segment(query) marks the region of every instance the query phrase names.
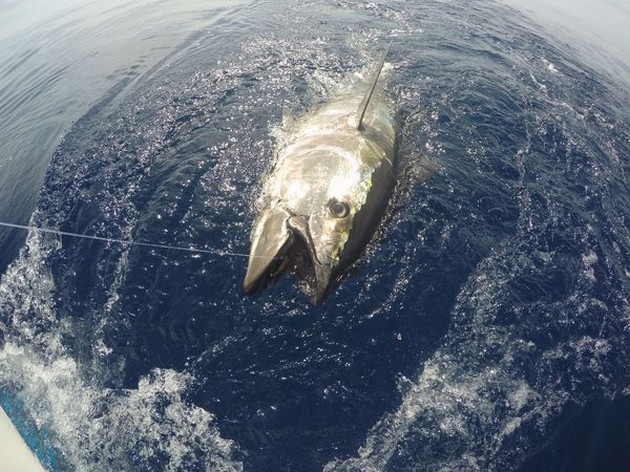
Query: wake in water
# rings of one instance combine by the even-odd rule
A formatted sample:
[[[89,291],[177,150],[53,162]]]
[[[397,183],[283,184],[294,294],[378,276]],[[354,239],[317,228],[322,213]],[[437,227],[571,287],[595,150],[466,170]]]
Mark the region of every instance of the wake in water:
[[[227,471],[242,470],[234,443],[220,437],[212,414],[186,402],[183,395],[193,379],[189,375],[169,369],[155,369],[139,379],[137,388],[109,388],[99,379],[85,370],[66,347],[65,337],[73,335],[63,318],[68,315],[56,311],[54,296],[54,282],[45,262],[52,252],[59,249],[54,241],[44,241],[39,233],[29,237],[20,257],[4,274],[0,286],[0,314],[5,341],[0,352],[0,367],[6,387],[26,408],[27,413],[40,431],[47,432],[47,444],[55,453],[44,450],[37,451],[45,466],[52,470],[214,470]],[[106,356],[108,348],[100,337],[91,340],[102,356]]]
[[[423,365],[418,376],[401,376],[398,384],[403,403],[376,423],[353,459],[330,461],[325,470],[484,470],[516,470],[536,445],[551,435],[566,416],[593,399],[608,400],[628,395],[629,378],[630,288],[629,276],[630,234],[624,222],[628,217],[628,165],[621,156],[628,154],[628,118],[610,80],[582,67],[540,38],[516,24],[509,28],[513,36],[503,39],[490,27],[485,37],[476,27],[477,12],[467,15],[456,8],[445,9],[463,26],[461,32],[450,38],[446,54],[461,62],[463,78],[452,84],[437,103],[434,116],[454,131],[438,130],[438,138],[447,147],[462,146],[460,155],[444,155],[441,161],[455,186],[467,186],[468,200],[452,228],[470,227],[481,229],[472,235],[478,240],[488,236],[488,229],[504,226],[505,232],[474,266],[454,298],[448,330],[438,348]],[[440,194],[439,184],[433,182],[427,193]],[[398,259],[417,250],[409,245]],[[473,254],[476,243],[468,243],[467,254]],[[496,194],[502,187],[508,191],[503,198]],[[456,229],[449,229],[446,238],[454,238]],[[477,227],[478,218],[486,219],[484,226]],[[461,194],[456,191],[448,198],[457,199]],[[478,13],[485,16],[490,13],[483,8]],[[462,171],[473,177],[462,178]]]

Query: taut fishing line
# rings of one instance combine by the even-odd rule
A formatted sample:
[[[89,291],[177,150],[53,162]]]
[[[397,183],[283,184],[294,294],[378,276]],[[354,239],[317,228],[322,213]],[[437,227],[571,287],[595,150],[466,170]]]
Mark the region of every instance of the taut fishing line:
[[[249,257],[249,254],[238,253],[221,250],[206,249],[194,247],[189,247],[175,246],[138,241],[125,240],[89,235],[33,226],[4,222],[0,222],[0,226],[10,228],[43,233],[53,234],[61,236],[65,236],[114,243],[151,248],[175,250],[180,251],[196,253],[202,253],[222,256]]]

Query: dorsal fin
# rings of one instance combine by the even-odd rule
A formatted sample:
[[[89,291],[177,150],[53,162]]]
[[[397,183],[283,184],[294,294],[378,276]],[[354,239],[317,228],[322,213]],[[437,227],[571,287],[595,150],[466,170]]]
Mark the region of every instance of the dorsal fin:
[[[362,127],[362,122],[368,106],[376,86],[379,77],[385,61],[387,55],[392,44],[393,39],[388,45],[384,53],[379,65],[374,74],[371,80],[369,88],[366,93],[360,104],[358,109],[357,130],[361,131]]]

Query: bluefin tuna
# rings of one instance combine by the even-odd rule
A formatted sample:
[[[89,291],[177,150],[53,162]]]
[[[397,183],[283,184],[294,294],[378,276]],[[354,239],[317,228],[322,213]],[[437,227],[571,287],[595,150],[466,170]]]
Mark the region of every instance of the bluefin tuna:
[[[292,264],[294,271],[304,275],[312,302],[318,304],[323,300],[334,280],[356,261],[369,241],[382,216],[395,181],[396,123],[392,109],[374,93],[387,54],[387,50],[368,83],[360,90],[345,93],[294,123],[288,137],[277,151],[275,166],[264,183],[262,193],[257,203],[258,213],[251,234],[251,248],[243,290],[249,295],[262,288]]]

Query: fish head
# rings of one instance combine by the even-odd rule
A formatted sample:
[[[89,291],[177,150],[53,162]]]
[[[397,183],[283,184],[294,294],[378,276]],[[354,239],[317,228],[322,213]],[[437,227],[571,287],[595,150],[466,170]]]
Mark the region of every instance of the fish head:
[[[244,283],[245,293],[252,293],[262,286],[282,260],[286,258],[293,246],[299,244],[306,248],[313,270],[315,282],[312,298],[313,303],[318,304],[323,300],[343,260],[342,254],[353,227],[353,219],[361,203],[361,196],[364,190],[356,187],[358,183],[346,169],[335,169],[335,173],[328,168],[323,171],[328,177],[325,182],[320,179],[309,180],[306,176],[314,174],[306,172],[299,174],[301,178],[284,179],[281,193],[286,197],[262,211],[254,226],[252,234],[251,249],[247,272]]]
[[[351,232],[354,206],[350,198],[330,197],[316,203],[315,207],[310,214],[292,216],[288,221],[288,225],[292,233],[298,237],[308,250],[315,278],[315,284],[313,296],[313,301],[316,305],[324,298],[338,269],[342,262],[342,252]]]

